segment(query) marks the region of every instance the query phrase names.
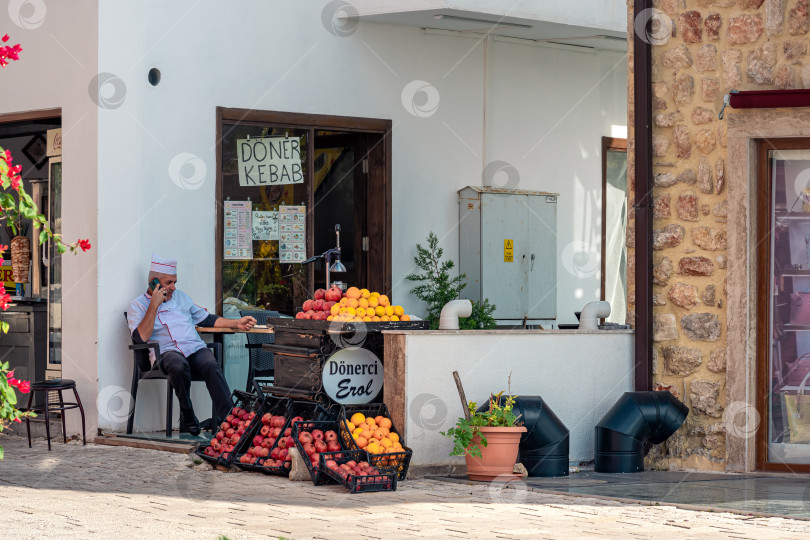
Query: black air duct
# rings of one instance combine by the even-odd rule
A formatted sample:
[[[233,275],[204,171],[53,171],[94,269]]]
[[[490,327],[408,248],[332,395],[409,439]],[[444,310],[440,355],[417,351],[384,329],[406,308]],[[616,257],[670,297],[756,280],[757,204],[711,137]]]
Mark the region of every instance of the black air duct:
[[[567,428],[547,405],[540,396],[516,396],[513,413],[520,416],[520,420],[527,429],[526,433],[521,436],[518,461],[525,466],[530,477],[546,477],[569,476],[569,432]],[[488,402],[478,409],[478,412],[488,410]],[[502,401],[507,398],[502,396]]]
[[[644,468],[644,457],[654,444],[660,444],[670,437],[684,422],[689,411],[687,407],[668,391],[648,391],[644,392],[626,392],[605,415],[595,427],[595,472],[616,473],[642,472]]]

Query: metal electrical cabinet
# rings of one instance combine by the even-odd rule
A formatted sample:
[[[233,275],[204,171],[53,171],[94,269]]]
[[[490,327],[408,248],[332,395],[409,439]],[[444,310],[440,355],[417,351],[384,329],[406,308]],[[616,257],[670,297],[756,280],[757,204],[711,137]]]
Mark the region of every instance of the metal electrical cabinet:
[[[498,320],[541,320],[556,319],[557,221],[557,194],[552,193],[467,186],[458,191],[459,197],[460,262],[459,271],[467,275],[463,297],[478,301],[486,297],[496,308],[493,317]]]

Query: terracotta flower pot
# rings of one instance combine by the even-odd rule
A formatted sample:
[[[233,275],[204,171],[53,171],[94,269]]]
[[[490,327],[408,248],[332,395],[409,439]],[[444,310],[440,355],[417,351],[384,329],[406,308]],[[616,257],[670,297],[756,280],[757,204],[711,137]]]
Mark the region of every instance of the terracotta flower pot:
[[[487,441],[487,446],[481,446],[482,457],[478,458],[467,454],[465,458],[467,465],[467,475],[470,480],[479,481],[491,481],[501,475],[513,474],[514,466],[517,460],[521,435],[526,432],[526,427],[478,427],[479,431],[484,434]],[[473,446],[481,440],[477,434],[473,440]]]

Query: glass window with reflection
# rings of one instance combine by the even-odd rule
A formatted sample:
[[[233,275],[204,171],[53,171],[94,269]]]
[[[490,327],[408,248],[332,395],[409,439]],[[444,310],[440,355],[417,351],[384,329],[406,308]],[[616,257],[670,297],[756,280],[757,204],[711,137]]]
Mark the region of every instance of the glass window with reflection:
[[[253,122],[237,124],[225,121],[222,126],[222,201],[250,201],[252,212],[277,212],[280,206],[307,205],[308,197],[307,144],[308,130],[273,126]],[[293,305],[300,305],[301,299],[307,295],[309,274],[308,267],[297,264],[281,263],[279,249],[279,242],[276,238],[251,240],[252,258],[238,259],[220,258],[221,270],[221,301],[227,304],[237,300],[252,306],[261,306],[267,309],[288,314],[293,313]],[[289,171],[252,170],[252,180],[245,185],[240,185],[239,170],[239,142],[249,138],[254,140],[267,137],[288,137],[297,140],[300,154],[300,172],[303,183],[265,184],[265,175],[293,174]],[[232,240],[223,237],[225,242]]]

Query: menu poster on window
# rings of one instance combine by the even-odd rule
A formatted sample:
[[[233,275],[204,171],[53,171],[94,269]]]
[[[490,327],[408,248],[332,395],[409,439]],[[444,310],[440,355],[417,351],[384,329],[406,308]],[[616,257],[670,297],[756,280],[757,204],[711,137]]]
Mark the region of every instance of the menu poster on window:
[[[296,137],[267,137],[252,139],[237,139],[237,144],[239,183],[242,187],[271,185],[294,184],[300,184],[304,182],[301,154],[301,139]]]
[[[225,201],[224,206],[224,260],[253,259],[252,248],[252,240],[251,213],[252,205],[251,201]]]
[[[279,206],[279,257],[281,263],[299,263],[306,260],[306,206]]]
[[[252,239],[256,241],[279,240],[279,213],[276,211],[254,211],[252,214]]]

